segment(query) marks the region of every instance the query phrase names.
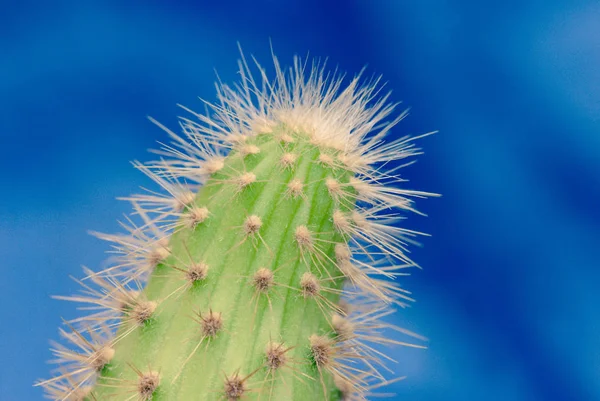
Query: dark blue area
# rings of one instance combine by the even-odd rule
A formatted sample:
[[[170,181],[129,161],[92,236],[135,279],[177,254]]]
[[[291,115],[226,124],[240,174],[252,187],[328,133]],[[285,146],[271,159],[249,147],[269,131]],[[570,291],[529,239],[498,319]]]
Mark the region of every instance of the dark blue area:
[[[80,274],[79,264],[100,267],[108,247],[86,234],[86,230],[118,231],[117,218],[130,209],[113,198],[129,194],[150,183],[127,162],[152,158],[146,151],[166,136],[145,118],[150,115],[175,129],[178,103],[201,110],[199,97],[214,101],[214,69],[226,84],[237,81],[237,42],[270,70],[270,39],[281,62],[289,65],[294,54],[321,58],[352,75],[368,64],[367,75],[382,73],[394,100],[411,109],[411,115],[393,131],[394,137],[437,130],[441,132],[420,142],[426,154],[404,172],[414,188],[442,193],[444,197],[418,203],[429,218],[410,216],[407,227],[433,234],[411,255],[424,268],[403,281],[419,302],[396,316],[394,321],[429,337],[430,350],[396,349],[390,355],[399,360],[396,372],[409,378],[390,386],[400,400],[600,400],[600,290],[600,6],[594,1],[516,1],[490,2],[435,0],[411,1],[272,1],[236,2],[122,2],[4,2],[0,16],[0,318],[0,399],[5,401],[41,400],[41,391],[30,386],[35,379],[48,376],[48,339],[56,339],[60,317],[74,317],[73,306],[49,299],[51,294],[70,294],[77,286],[67,276]]]

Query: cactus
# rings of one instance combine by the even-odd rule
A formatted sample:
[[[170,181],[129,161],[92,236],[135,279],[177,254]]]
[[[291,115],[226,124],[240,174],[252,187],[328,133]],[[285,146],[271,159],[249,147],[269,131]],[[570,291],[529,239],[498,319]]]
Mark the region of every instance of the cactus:
[[[407,256],[406,247],[419,233],[396,226],[406,211],[415,212],[413,199],[433,194],[398,188],[404,182],[396,171],[406,159],[419,153],[412,136],[384,142],[387,134],[407,113],[388,120],[396,106],[387,103],[388,96],[379,97],[379,80],[363,83],[359,74],[342,90],[343,76],[325,76],[324,67],[316,64],[305,78],[305,66],[296,58],[293,68],[284,73],[274,56],[276,79],[270,82],[258,63],[259,79],[254,78],[242,54],[241,83],[233,88],[219,84],[217,103],[204,115],[185,109],[191,115],[180,119],[182,136],[153,120],[172,140],[157,150],[161,160],[136,166],[162,188],[125,198],[135,209],[122,225],[127,234],[93,233],[111,244],[114,255],[102,271],[85,270],[79,294],[55,297],[77,303],[90,313],[70,320],[59,330],[64,342],[52,344],[58,372],[51,379],[38,381],[50,399],[75,401],[92,400],[363,400],[374,390],[390,382],[384,376],[389,358],[381,349],[382,344],[422,347],[422,337],[384,322],[385,317],[412,301],[411,295],[393,280],[415,264]],[[394,331],[415,339],[400,342],[387,336]]]

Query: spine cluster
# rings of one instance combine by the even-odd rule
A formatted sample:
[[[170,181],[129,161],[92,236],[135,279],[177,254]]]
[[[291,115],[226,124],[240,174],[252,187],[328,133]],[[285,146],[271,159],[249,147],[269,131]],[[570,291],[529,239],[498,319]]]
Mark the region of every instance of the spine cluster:
[[[380,348],[388,345],[423,346],[390,338],[393,332],[421,341],[421,337],[384,322],[396,306],[405,307],[413,298],[395,279],[415,264],[406,256],[406,248],[419,233],[398,227],[406,212],[415,212],[413,198],[432,195],[401,188],[406,181],[397,173],[409,157],[419,154],[411,136],[385,142],[388,130],[405,116],[387,121],[393,109],[385,96],[377,100],[377,81],[360,86],[358,77],[342,90],[342,77],[325,78],[323,68],[315,64],[309,72],[298,60],[286,74],[275,59],[276,78],[270,82],[258,64],[259,80],[255,79],[244,59],[240,65],[243,82],[235,87],[219,86],[219,102],[204,115],[194,113],[179,120],[183,134],[177,134],[156,122],[172,139],[158,150],[159,161],[134,165],[152,179],[160,188],[124,198],[133,205],[133,213],[122,224],[124,234],[94,234],[111,244],[113,254],[107,267],[99,271],[85,269],[79,294],[55,297],[77,303],[87,313],[65,322],[59,333],[64,341],[51,347],[57,367],[54,377],[39,382],[50,399],[71,401],[114,400],[362,400],[389,382],[389,358]]]

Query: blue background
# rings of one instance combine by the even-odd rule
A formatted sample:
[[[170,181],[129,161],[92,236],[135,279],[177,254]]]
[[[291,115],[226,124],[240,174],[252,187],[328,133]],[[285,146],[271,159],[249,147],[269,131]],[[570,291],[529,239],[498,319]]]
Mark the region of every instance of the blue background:
[[[85,234],[88,229],[109,232],[118,230],[116,219],[130,208],[113,199],[150,183],[127,162],[151,158],[145,151],[166,136],[146,119],[147,114],[175,128],[178,102],[201,110],[197,96],[214,101],[214,68],[225,82],[236,82],[237,41],[264,64],[270,64],[269,38],[283,64],[290,64],[293,54],[328,57],[331,65],[353,74],[368,64],[368,73],[383,74],[395,100],[412,109],[411,114],[393,133],[398,136],[436,130],[441,132],[420,142],[427,152],[407,173],[415,188],[443,193],[443,197],[418,203],[429,218],[410,217],[408,227],[433,234],[412,256],[425,268],[404,281],[418,299],[414,307],[397,315],[396,321],[430,337],[429,351],[397,349],[391,355],[401,360],[396,372],[409,378],[392,386],[400,400],[600,400],[600,210],[600,4],[595,1],[530,1],[372,0],[333,2],[330,1],[186,2],[151,1],[5,2],[0,13],[0,395],[1,401],[41,400],[41,391],[30,386],[35,379],[47,376],[48,340],[56,338],[61,316],[73,317],[73,305],[49,299],[51,294],[69,294],[77,289],[68,275],[80,276],[80,263],[97,269],[108,246]]]

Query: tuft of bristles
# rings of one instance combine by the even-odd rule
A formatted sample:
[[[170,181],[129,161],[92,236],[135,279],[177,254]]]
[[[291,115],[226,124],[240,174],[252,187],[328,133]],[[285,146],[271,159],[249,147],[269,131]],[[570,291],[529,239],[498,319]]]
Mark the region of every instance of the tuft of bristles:
[[[93,400],[95,381],[112,359],[120,341],[153,319],[162,301],[145,299],[143,288],[159,264],[170,266],[181,273],[186,283],[170,296],[179,294],[210,277],[212,267],[188,253],[189,259],[172,263],[173,249],[169,239],[181,230],[195,231],[210,223],[213,209],[194,203],[198,190],[213,176],[220,174],[218,183],[233,185],[233,199],[262,181],[255,171],[226,171],[227,157],[231,153],[245,161],[262,154],[261,148],[250,141],[259,135],[273,134],[284,151],[273,168],[293,173],[302,156],[292,150],[300,134],[321,151],[315,162],[332,171],[347,171],[351,176],[346,183],[333,176],[323,177],[323,183],[336,207],[330,218],[335,232],[343,241],[331,244],[319,239],[321,234],[302,224],[292,227],[294,240],[306,267],[317,266],[300,275],[298,291],[306,301],[314,300],[327,318],[330,334],[316,333],[307,339],[310,361],[316,367],[326,400],[331,389],[325,389],[325,375],[330,375],[343,400],[362,400],[374,390],[388,383],[379,369],[389,370],[385,363],[392,360],[376,348],[382,345],[420,346],[389,339],[389,331],[424,339],[383,321],[393,312],[392,305],[406,306],[413,300],[409,293],[393,280],[415,265],[407,255],[407,248],[421,233],[398,227],[406,212],[415,212],[414,199],[436,195],[402,188],[405,182],[397,173],[409,158],[422,153],[413,142],[429,134],[385,141],[391,129],[405,117],[406,112],[390,119],[396,105],[387,103],[389,95],[380,96],[379,78],[365,83],[359,74],[343,88],[344,77],[337,74],[327,75],[322,64],[315,63],[310,67],[296,57],[290,71],[284,71],[274,55],[275,79],[269,80],[264,69],[257,62],[258,77],[254,76],[243,54],[240,63],[241,83],[232,87],[222,84],[217,86],[217,105],[208,104],[208,113],[200,114],[184,108],[191,115],[180,120],[181,136],[152,119],[171,139],[156,152],[161,160],[144,164],[135,162],[134,166],[152,179],[160,189],[122,198],[133,205],[133,213],[121,223],[125,234],[93,234],[111,244],[113,256],[107,267],[97,272],[85,268],[81,294],[56,298],[77,302],[92,313],[67,321],[69,331],[59,330],[69,346],[54,344],[52,351],[60,368],[53,378],[39,382],[51,400]],[[122,388],[123,399],[150,400],[161,384],[160,373],[154,370],[142,371],[132,367],[139,378],[131,383],[108,378],[103,385]],[[182,366],[173,383],[201,344],[209,342],[220,336],[224,326],[223,314],[207,309],[192,316],[199,326],[199,342]],[[264,367],[272,381],[279,369],[292,369],[293,360],[288,353],[296,347],[273,341],[266,345]],[[225,400],[239,400],[251,394],[249,383],[257,369],[245,378],[237,373],[224,376],[220,393]],[[262,244],[270,251],[262,236],[263,218],[249,213],[239,229],[243,238],[238,247],[249,238],[255,248]],[[273,287],[288,288],[275,282],[274,270],[262,266],[250,277],[255,294],[268,296]],[[286,183],[282,199],[308,201],[305,190],[313,184],[294,177]],[[342,278],[347,282],[343,290],[334,288],[335,281]],[[326,264],[334,265],[337,274],[324,273]],[[331,293],[343,301],[331,302]]]

